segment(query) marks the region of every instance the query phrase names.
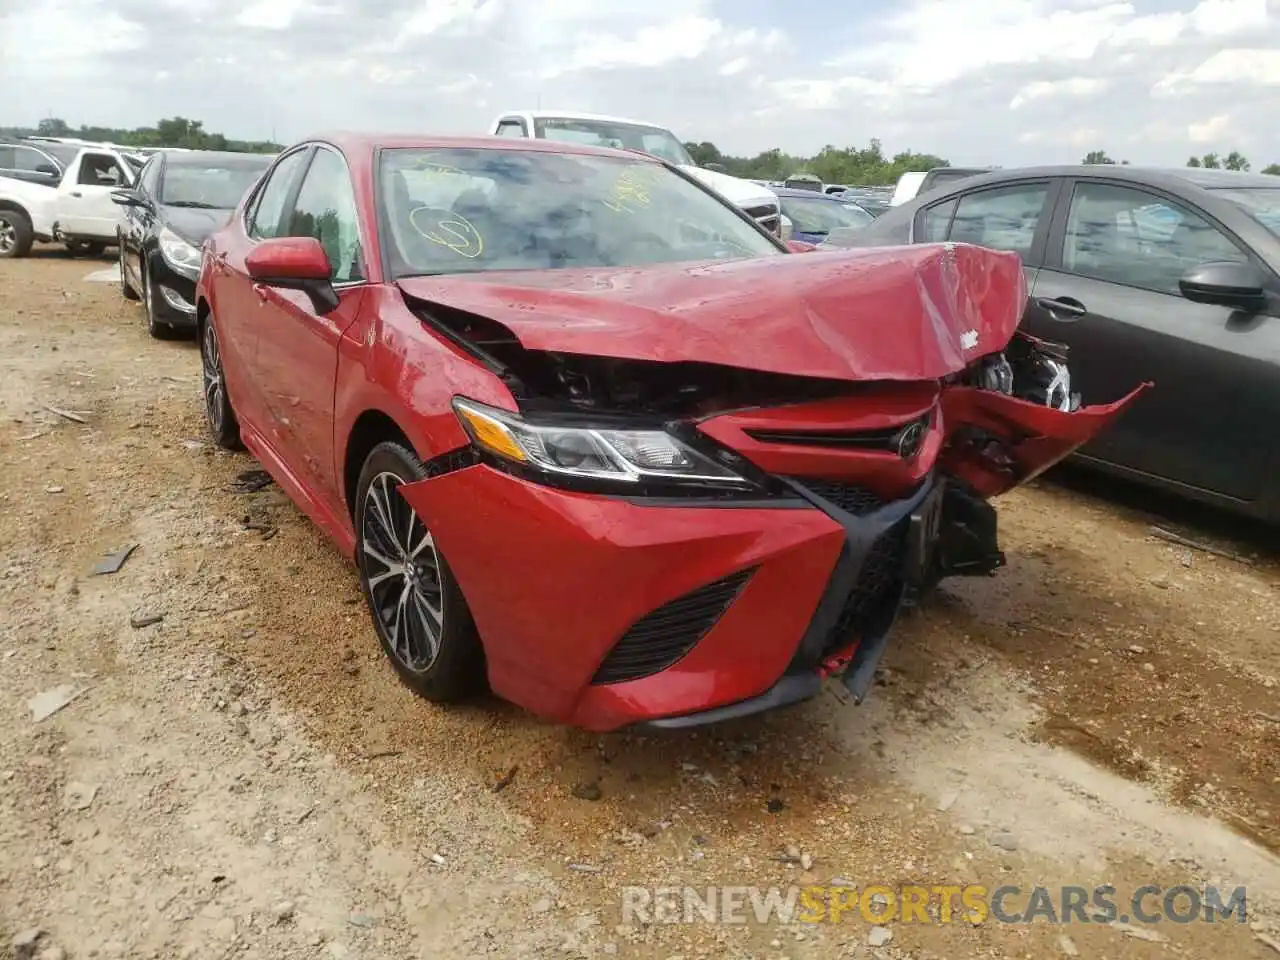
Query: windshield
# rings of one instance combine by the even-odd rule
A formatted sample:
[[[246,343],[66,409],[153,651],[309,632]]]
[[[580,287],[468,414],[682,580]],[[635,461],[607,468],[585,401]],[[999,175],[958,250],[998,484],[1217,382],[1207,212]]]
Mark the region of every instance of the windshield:
[[[563,118],[536,118],[535,123],[535,134],[537,138],[619,149],[632,149],[646,152],[676,165],[695,166],[694,161],[681,143],[671,132],[661,128],[646,125],[598,120],[586,120]]]
[[[67,168],[79,153],[81,147],[51,142],[35,142],[31,144],[43,152],[56,159],[63,168]]]
[[[780,199],[782,211],[791,221],[796,232],[814,234],[826,234],[835,229],[847,227],[858,228],[868,226],[874,220],[868,213],[850,203],[834,199],[784,197]]]
[[[212,159],[197,163],[186,160],[177,163],[171,158],[163,171],[157,199],[162,205],[230,210],[235,208],[243,196],[270,164],[272,157],[265,156],[230,160]]]
[[[521,150],[396,148],[382,151],[379,180],[380,208],[394,276],[563,268],[628,267],[660,263],[747,258],[785,252],[734,209],[667,168],[646,160],[572,155]]]
[[[1241,188],[1214,190],[1214,192],[1237,203],[1272,232],[1280,236],[1280,183],[1277,187]]]

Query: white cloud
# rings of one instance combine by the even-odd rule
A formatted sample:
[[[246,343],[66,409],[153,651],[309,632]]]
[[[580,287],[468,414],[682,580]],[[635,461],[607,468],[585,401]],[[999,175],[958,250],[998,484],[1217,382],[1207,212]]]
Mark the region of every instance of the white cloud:
[[[1095,77],[1073,77],[1062,80],[1054,81],[1033,81],[1017,92],[1009,104],[1010,109],[1016,109],[1036,101],[1058,97],[1069,97],[1074,98],[1095,97],[1105,91],[1109,85],[1107,80]]]
[[[889,152],[909,148],[937,153],[959,163],[1075,162],[1090,148],[1134,162],[1177,163],[1192,150],[1245,151],[1257,168],[1280,159],[1280,131],[1260,118],[1272,117],[1280,76],[1280,5],[1262,0],[912,0],[885,9],[812,0],[802,18],[780,1],[742,5],[723,0],[232,0],[0,0],[0,108],[0,125],[33,124],[45,109],[72,122],[135,126],[180,113],[233,136],[290,138],[333,127],[457,133],[482,133],[496,111],[545,105],[643,118],[667,124],[683,139],[711,140],[728,152],[754,152],[777,146],[792,153],[881,139]]]
[[[1210,118],[1202,123],[1190,123],[1187,128],[1188,139],[1194,144],[1212,144],[1220,141],[1231,131],[1231,116],[1227,114],[1221,114]]]

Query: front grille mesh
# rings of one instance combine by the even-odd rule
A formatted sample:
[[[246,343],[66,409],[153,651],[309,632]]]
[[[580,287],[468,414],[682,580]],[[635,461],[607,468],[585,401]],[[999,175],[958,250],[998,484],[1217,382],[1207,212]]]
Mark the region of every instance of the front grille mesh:
[[[663,605],[645,616],[630,627],[602,662],[592,681],[598,685],[626,682],[655,674],[672,666],[686,655],[715,625],[744,588],[755,568],[739,572],[703,586]]]
[[[823,652],[825,658],[856,640],[860,641],[886,618],[897,604],[902,591],[907,545],[907,526],[905,521],[897,524],[883,534],[874,542],[865,559],[854,588],[847,599],[837,622]]]
[[[796,477],[790,478],[800,484],[814,494],[851,514],[862,516],[883,506],[884,501],[872,491],[860,486],[835,481]]]

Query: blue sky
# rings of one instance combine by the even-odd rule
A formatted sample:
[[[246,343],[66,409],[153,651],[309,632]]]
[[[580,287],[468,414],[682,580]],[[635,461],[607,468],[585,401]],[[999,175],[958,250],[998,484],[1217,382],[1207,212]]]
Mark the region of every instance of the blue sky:
[[[683,139],[711,140],[727,152],[752,153],[775,146],[797,153],[881,139],[889,151],[914,148],[967,164],[1073,162],[1095,147],[1136,163],[1183,163],[1189,154],[1241,149],[1258,167],[1280,161],[1280,128],[1273,122],[1280,99],[1280,4],[1274,0],[963,0],[900,0],[895,5],[799,0],[109,0],[44,0],[40,3],[5,3],[0,29],[0,124],[33,123],[47,111],[70,121],[134,126],[179,113],[233,136],[293,139],[332,127],[450,133],[484,132],[498,112],[538,105],[638,117],[670,127]]]

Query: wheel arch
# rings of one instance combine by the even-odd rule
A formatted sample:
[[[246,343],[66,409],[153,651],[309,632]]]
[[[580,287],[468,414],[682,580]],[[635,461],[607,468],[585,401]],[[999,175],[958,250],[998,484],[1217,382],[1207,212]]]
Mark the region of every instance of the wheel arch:
[[[29,225],[33,225],[32,217],[27,209],[21,204],[15,201],[6,199],[0,199],[0,210],[18,213],[26,219]]]
[[[354,421],[346,439],[343,455],[342,480],[342,496],[349,515],[354,521],[356,504],[356,489],[363,466],[371,451],[380,443],[391,442],[400,444],[421,458],[421,454],[409,437],[408,433],[391,415],[380,409],[370,408],[362,412]]]

